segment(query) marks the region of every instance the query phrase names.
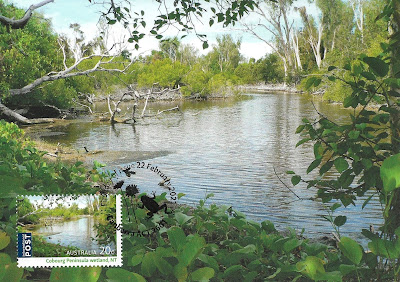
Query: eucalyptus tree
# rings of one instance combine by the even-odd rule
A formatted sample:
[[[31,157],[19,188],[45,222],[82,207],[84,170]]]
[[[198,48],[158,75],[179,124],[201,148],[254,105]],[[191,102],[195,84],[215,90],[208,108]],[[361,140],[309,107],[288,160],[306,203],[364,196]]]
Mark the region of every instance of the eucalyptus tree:
[[[171,37],[173,38],[168,38],[160,41],[159,43],[159,47],[162,52],[169,58],[174,62],[178,59],[177,58],[179,50],[181,44],[178,38],[176,37]]]
[[[182,44],[179,46],[178,55],[178,60],[183,64],[189,65],[190,66],[194,66],[197,62],[199,58],[199,50],[195,47],[193,45],[187,44]]]
[[[289,15],[294,9],[293,5],[297,0],[280,0],[276,1],[260,1],[253,13],[258,16],[256,22],[252,21],[243,22],[246,31],[262,41],[276,53],[283,62],[285,77],[288,77],[289,73],[297,69],[301,69],[301,64],[298,50],[298,46],[294,29],[294,21],[289,19]],[[254,19],[254,17],[250,15],[249,19]]]
[[[336,49],[343,51],[347,46],[351,40],[351,36],[353,27],[353,19],[351,10],[347,3],[341,0],[317,0],[315,3],[319,10],[320,14],[318,19],[308,13],[307,8],[304,6],[297,9],[301,15],[303,26],[302,35],[309,45],[313,53],[316,65],[320,70],[323,60],[327,58],[328,54]]]
[[[213,70],[217,70],[220,72],[228,71],[233,72],[234,70],[242,59],[242,57],[240,53],[241,39],[235,41],[230,34],[225,34],[217,37],[217,44],[213,46],[212,51],[207,55],[210,59],[210,65]]]
[[[354,15],[354,19],[356,24],[356,28],[359,30],[361,38],[361,42],[364,43],[364,17],[365,19],[364,10],[364,5],[366,1],[364,0],[349,0],[349,2],[351,5]]]

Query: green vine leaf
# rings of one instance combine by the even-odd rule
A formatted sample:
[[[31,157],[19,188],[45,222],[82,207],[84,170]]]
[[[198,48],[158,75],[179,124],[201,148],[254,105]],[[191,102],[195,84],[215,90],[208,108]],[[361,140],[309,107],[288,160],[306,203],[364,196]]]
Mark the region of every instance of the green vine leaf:
[[[318,276],[325,273],[325,268],[324,270],[323,262],[320,258],[313,256],[308,256],[305,260],[297,263],[296,266],[298,271],[305,275],[314,280],[316,280],[317,276]]]
[[[0,230],[0,250],[4,249],[5,248],[9,245],[10,241],[10,237],[4,232],[1,232]]]
[[[322,159],[318,158],[319,159],[316,159],[311,163],[307,169],[307,174],[309,173],[320,165]]]
[[[349,166],[347,162],[343,157],[338,157],[340,158],[336,158],[334,162],[334,165],[338,172],[340,173],[346,170]]]
[[[296,175],[294,175],[291,179],[292,184],[295,186],[300,182],[301,178],[300,176]]]
[[[136,273],[133,273],[123,269],[117,268],[110,268],[106,273],[107,277],[111,279],[112,280],[116,278],[118,278],[118,280],[125,281],[129,281],[144,282],[146,281],[144,277]]]
[[[208,267],[205,267],[198,269],[193,272],[192,271],[191,277],[193,281],[207,281],[211,279],[214,276],[215,272],[213,268]]]
[[[346,257],[352,262],[357,265],[360,264],[363,255],[363,251],[361,246],[355,241],[352,239],[348,237],[342,237],[339,243],[338,244],[340,249],[343,253],[345,257]]]
[[[371,70],[372,69],[378,76],[382,77],[386,76],[389,70],[389,64],[378,58],[374,57],[366,57],[362,60],[366,63],[367,63]]]
[[[381,167],[380,170],[380,175],[382,179],[383,183],[383,187],[385,192],[388,193],[400,187],[400,154],[396,154],[388,158],[383,162]]]
[[[345,216],[337,216],[334,221],[334,224],[339,227],[345,224],[347,220],[347,217]]]

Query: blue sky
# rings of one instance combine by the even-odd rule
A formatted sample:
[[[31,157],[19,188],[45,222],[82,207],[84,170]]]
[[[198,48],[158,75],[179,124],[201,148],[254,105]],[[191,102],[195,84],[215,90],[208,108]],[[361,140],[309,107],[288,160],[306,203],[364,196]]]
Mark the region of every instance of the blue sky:
[[[63,206],[68,208],[69,207],[73,204],[77,204],[80,209],[86,208],[88,204],[87,201],[87,196],[81,196],[74,200],[70,197],[66,196],[58,201],[56,201],[57,197],[58,196],[51,196],[46,200],[44,200],[43,196],[26,196],[30,201],[30,202],[36,206],[36,207],[41,206],[45,208],[56,208],[59,203],[63,204]],[[94,197],[99,197],[95,195],[91,196],[93,202]]]
[[[50,3],[39,9],[45,16],[52,19],[54,30],[59,33],[70,34],[69,25],[72,23],[79,23],[82,30],[88,38],[96,36],[98,33],[97,25],[100,14],[101,5],[91,5],[88,0],[55,0],[54,3]],[[215,25],[211,28],[207,25],[196,25],[199,33],[203,33],[207,35],[210,45],[216,43],[216,37],[225,33],[230,33],[235,38],[242,38],[242,43],[241,52],[246,58],[255,57],[257,60],[272,50],[264,43],[250,35],[239,30],[230,28],[223,28],[219,25]],[[150,26],[152,21],[150,16],[156,14],[151,12],[157,10],[158,4],[153,1],[145,0],[147,1],[131,1],[133,9],[146,11],[146,20]],[[158,41],[153,37],[147,37],[141,42],[139,52],[132,52],[133,54],[146,53],[153,49],[157,49]],[[112,37],[110,41],[116,41],[127,40],[126,31],[121,27],[114,26],[112,32]],[[207,50],[203,51],[201,47],[201,41],[197,39],[193,34],[183,39],[183,43],[192,44],[203,53],[209,52]],[[42,0],[8,0],[17,6],[26,9],[32,4],[40,2]],[[315,14],[317,11],[314,5],[309,4],[307,0],[298,0],[296,6],[307,6],[310,13]],[[165,35],[172,36],[177,35],[175,30],[168,30]],[[295,24],[298,25],[299,19],[298,15],[294,14]],[[127,48],[133,50],[133,44],[126,44]],[[271,35],[265,34],[266,38]],[[208,22],[208,19],[203,22]]]

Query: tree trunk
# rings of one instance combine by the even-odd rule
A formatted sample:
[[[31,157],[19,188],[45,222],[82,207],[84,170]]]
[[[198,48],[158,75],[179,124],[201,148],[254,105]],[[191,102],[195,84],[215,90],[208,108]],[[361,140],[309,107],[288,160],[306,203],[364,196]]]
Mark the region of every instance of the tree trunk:
[[[17,20],[8,18],[1,15],[0,16],[0,22],[4,25],[13,29],[22,29],[28,22],[32,16],[34,10],[35,10],[49,3],[54,2],[54,0],[45,0],[35,5],[31,5],[25,13],[23,17],[21,19]]]
[[[297,64],[297,69],[301,70],[301,71],[303,70],[301,62],[299,46],[297,33],[295,32],[293,32],[292,37],[293,43],[293,47]]]
[[[400,77],[400,44],[398,44],[400,37],[400,1],[396,0],[398,1],[393,1],[394,9],[393,15],[392,17],[390,35],[393,42],[397,42],[391,45],[392,56],[391,57],[391,77],[399,79]],[[397,103],[398,97],[397,99],[396,95],[400,94],[400,87],[395,87],[391,89],[391,90],[394,95],[391,95],[391,99],[392,105],[398,110],[391,112],[391,122],[392,126],[391,131],[391,140],[394,150],[395,155],[400,152],[400,109]]]
[[[29,119],[21,115],[10,109],[1,103],[0,104],[0,113],[1,113],[6,116],[12,121],[18,122],[18,123],[27,125],[30,124],[49,123],[53,122],[54,120],[49,118],[45,118]]]
[[[394,43],[391,44],[391,56],[390,77],[400,79],[400,48],[398,41],[400,38],[400,0],[395,0],[393,4],[394,11],[391,19],[389,32],[391,39]],[[390,107],[396,110],[390,112],[390,127],[392,150],[393,155],[400,153],[400,108],[397,102],[400,99],[396,96],[400,94],[400,87],[392,87],[389,93],[389,107]],[[388,216],[385,220],[385,224],[387,228],[386,232],[391,236],[394,236],[396,230],[400,225],[400,189],[393,190],[393,198]]]

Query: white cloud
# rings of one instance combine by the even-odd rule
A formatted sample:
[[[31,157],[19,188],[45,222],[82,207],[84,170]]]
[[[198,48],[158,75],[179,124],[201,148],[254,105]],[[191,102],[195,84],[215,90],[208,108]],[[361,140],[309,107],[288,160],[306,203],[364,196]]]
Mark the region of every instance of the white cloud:
[[[254,58],[257,60],[261,58],[267,54],[272,52],[272,49],[266,44],[260,41],[261,42],[243,42],[240,50],[241,52],[247,59]]]

